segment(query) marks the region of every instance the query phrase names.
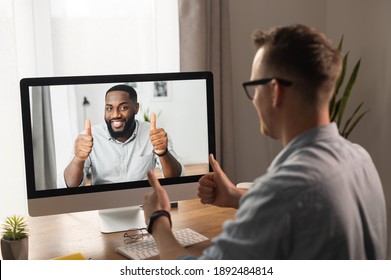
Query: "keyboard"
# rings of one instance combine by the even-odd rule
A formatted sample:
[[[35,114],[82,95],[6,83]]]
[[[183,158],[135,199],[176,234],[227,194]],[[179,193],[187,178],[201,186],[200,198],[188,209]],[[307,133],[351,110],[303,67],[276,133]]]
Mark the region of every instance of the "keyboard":
[[[152,235],[147,235],[144,239],[138,240],[128,244],[124,244],[124,245],[117,248],[117,252],[130,259],[141,260],[153,257],[160,255],[159,254],[156,243]],[[173,233],[178,242],[184,247],[188,247],[192,245],[200,243],[209,239],[205,236],[189,228],[184,229],[175,231]]]

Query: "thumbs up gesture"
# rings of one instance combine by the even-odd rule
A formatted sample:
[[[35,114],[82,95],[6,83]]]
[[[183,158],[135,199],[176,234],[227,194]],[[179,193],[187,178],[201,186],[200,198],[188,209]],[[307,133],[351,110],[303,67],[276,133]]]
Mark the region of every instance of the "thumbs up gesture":
[[[234,184],[230,180],[221,168],[220,164],[215,160],[213,155],[210,153],[209,160],[210,164],[213,170],[213,172],[207,174],[200,178],[199,182],[198,191],[198,195],[202,204],[211,204],[217,206],[224,207],[228,207],[239,208],[239,200],[242,194],[242,191],[238,190]]]
[[[93,140],[91,130],[91,124],[90,120],[86,120],[85,123],[85,134],[79,134],[75,142],[74,149],[75,157],[81,161],[85,161],[91,152],[92,150],[93,144]]]
[[[167,134],[163,128],[156,128],[156,116],[153,112],[150,116],[150,140],[153,146],[154,152],[159,156],[163,156],[166,154],[168,145],[168,139]]]

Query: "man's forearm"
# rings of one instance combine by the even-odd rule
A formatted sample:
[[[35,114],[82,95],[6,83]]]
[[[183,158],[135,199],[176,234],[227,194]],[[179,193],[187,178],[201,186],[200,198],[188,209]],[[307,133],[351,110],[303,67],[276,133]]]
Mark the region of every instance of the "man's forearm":
[[[241,189],[237,188],[238,192],[237,194],[233,196],[233,203],[232,207],[236,209],[240,208],[239,207],[239,203],[241,196],[245,194],[248,191],[245,189]]]
[[[181,175],[182,171],[182,166],[170,152],[168,152],[163,156],[159,157],[162,166],[164,177],[167,178],[174,177],[178,177]]]
[[[169,220],[165,217],[161,217],[157,219],[153,225],[152,234],[157,244],[160,254],[160,259],[176,259],[182,256],[189,255],[189,252],[178,243],[173,234],[170,225]]]
[[[84,161],[81,161],[76,158],[74,158],[64,171],[64,178],[67,186],[70,187],[75,187],[79,186],[83,179],[83,177]]]

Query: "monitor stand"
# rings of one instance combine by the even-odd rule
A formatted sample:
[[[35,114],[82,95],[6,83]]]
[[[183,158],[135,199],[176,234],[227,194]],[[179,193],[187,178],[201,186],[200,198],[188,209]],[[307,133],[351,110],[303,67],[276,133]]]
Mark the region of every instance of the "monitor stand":
[[[144,212],[140,206],[131,206],[133,207],[128,207],[109,209],[100,210],[98,211],[100,230],[103,233],[108,233],[124,231],[138,229],[142,228],[146,228],[145,220],[144,216]]]

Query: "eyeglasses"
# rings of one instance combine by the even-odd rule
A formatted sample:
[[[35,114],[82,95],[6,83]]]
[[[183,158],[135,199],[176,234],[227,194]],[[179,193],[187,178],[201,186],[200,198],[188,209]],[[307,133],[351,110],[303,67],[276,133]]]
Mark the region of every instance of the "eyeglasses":
[[[146,228],[139,228],[141,229],[136,229],[129,232],[124,233],[124,243],[127,244],[131,243],[138,240],[142,239],[147,236],[149,236],[149,233],[148,233]]]
[[[266,78],[262,79],[245,82],[242,84],[245,91],[247,95],[250,100],[254,100],[253,99],[255,95],[255,86],[258,85],[264,85],[272,81],[272,80],[276,80],[280,85],[287,87],[291,86],[293,83],[293,82],[286,80],[278,78]]]

